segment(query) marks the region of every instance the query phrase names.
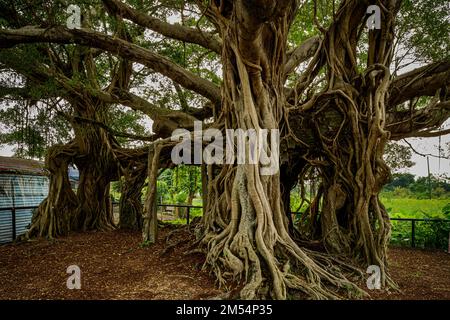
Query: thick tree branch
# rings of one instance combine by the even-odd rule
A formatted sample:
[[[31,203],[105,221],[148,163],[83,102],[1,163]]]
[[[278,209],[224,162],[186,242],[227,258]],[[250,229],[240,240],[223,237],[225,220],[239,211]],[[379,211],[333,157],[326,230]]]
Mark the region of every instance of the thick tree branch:
[[[0,84],[0,99],[7,97],[9,97],[13,100],[33,99],[37,98],[31,94],[31,90],[29,88],[25,87],[11,87],[1,86]],[[45,98],[49,98],[55,96],[53,95],[49,95],[48,97],[46,96]]]
[[[201,30],[178,25],[171,24],[143,13],[117,0],[102,0],[108,10],[121,16],[126,19],[130,20],[139,25],[149,29],[162,35],[173,39],[195,44],[199,45],[205,48],[220,54],[221,50],[221,44],[212,33],[201,32]]]
[[[166,76],[187,89],[191,90],[207,98],[216,104],[220,103],[221,99],[220,89],[214,84],[181,67],[164,57],[149,50],[128,42],[121,39],[112,37],[108,35],[87,29],[75,29],[71,30],[59,26],[46,29],[28,27],[15,30],[0,30],[0,47],[7,48],[23,43],[50,42],[66,44],[74,43],[87,46],[101,49],[118,55],[129,60],[140,63]]]
[[[61,76],[54,75],[55,79],[72,95],[82,94],[84,96],[89,96],[94,97],[108,104],[120,104],[128,107],[136,111],[140,111],[147,115],[154,121],[152,129],[156,137],[169,137],[175,129],[180,128],[192,129],[194,122],[198,119],[188,114],[180,111],[161,108],[136,95],[116,87],[112,92],[97,89],[89,88],[80,83],[75,84]]]
[[[179,128],[192,129],[196,118],[186,113],[179,111],[160,108],[150,103],[146,100],[138,96],[128,92],[120,90],[115,90],[111,96],[107,97],[113,103],[118,103],[129,107],[135,110],[141,111],[151,117],[154,122],[153,126],[153,130],[157,136],[162,137],[170,136],[175,129]]]
[[[198,116],[202,119],[209,114],[208,110],[212,108],[197,109],[189,108],[184,112],[162,108],[153,104],[146,100],[119,87],[109,87],[105,90],[85,86],[82,82],[74,82],[62,74],[41,65],[36,65],[30,68],[25,68],[20,64],[7,65],[17,72],[22,74],[34,83],[34,91],[39,91],[46,94],[39,97],[33,97],[29,88],[12,88],[0,86],[0,97],[9,96],[19,99],[43,99],[58,96],[68,99],[79,96],[97,99],[107,104],[120,104],[141,112],[147,115],[154,121],[153,126],[154,138],[170,136],[173,131],[178,128],[182,128],[191,129]],[[41,90],[35,90],[48,81],[53,78],[61,86],[48,93],[45,89]]]
[[[113,136],[127,138],[133,140],[148,141],[152,142],[156,140],[156,136],[144,136],[131,134],[123,132],[120,132],[113,129],[106,125],[105,123],[82,117],[76,116],[77,117],[73,117],[72,121],[83,122],[84,122],[98,126],[107,131]]]
[[[286,76],[293,72],[299,65],[307,60],[312,57],[318,48],[320,43],[320,37],[316,36],[310,38],[305,41],[299,46],[292,51],[289,55],[287,62],[285,66],[285,74]]]
[[[422,109],[414,111],[412,114],[408,111],[401,111],[391,112],[387,114],[387,124],[386,129],[391,132],[391,140],[398,140],[411,137],[433,137],[447,134],[449,130],[440,131],[439,129],[446,120],[450,118],[450,101],[440,102],[441,103],[434,101],[428,106]]]
[[[442,61],[444,62],[433,63],[429,65],[413,70],[398,77],[393,81],[390,87],[390,99],[388,104],[390,108],[392,108],[399,104],[420,96],[434,96],[439,89],[443,88],[447,90],[450,89],[450,61]]]

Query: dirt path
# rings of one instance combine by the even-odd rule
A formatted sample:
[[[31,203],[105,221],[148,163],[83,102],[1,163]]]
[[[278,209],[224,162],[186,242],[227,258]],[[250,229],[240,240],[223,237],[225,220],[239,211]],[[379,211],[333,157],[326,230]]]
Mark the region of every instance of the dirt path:
[[[147,248],[140,247],[141,235],[137,232],[122,232],[73,234],[53,242],[42,240],[20,244],[0,246],[0,299],[209,299],[219,295],[223,292],[215,288],[214,279],[201,269],[202,255],[182,255],[188,250],[186,241],[176,246],[174,250],[165,255],[161,255],[164,249],[165,237],[171,230],[164,228],[160,234],[158,244]],[[403,289],[403,293],[379,293],[372,296],[376,299],[450,299],[450,255],[442,252],[392,248],[390,252],[391,270],[393,277]],[[77,265],[81,268],[82,290],[68,290],[66,286],[67,275],[66,270],[69,265]],[[171,239],[172,244],[186,239],[186,234],[176,233]]]

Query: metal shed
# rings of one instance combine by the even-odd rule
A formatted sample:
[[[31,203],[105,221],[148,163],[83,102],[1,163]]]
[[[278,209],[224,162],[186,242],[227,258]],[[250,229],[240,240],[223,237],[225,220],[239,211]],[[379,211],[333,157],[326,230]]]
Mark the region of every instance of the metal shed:
[[[48,172],[45,170],[43,162],[39,161],[0,156],[0,244],[13,241],[18,236],[25,233],[30,225],[33,212],[48,195],[49,185]],[[68,170],[69,180],[74,191],[78,188],[79,178],[79,172],[77,168],[73,166],[69,166]]]
[[[43,163],[38,161],[6,157],[0,157],[0,243],[4,243],[12,241],[18,236],[25,233],[31,221],[33,211],[48,194],[49,182]]]
[[[31,222],[33,212],[48,195],[49,187],[48,173],[44,167],[44,163],[39,161],[7,157],[0,156],[0,244],[10,242],[16,239],[16,237],[26,232]],[[79,180],[79,172],[75,167],[70,166],[68,171],[71,184],[73,189],[77,189]]]

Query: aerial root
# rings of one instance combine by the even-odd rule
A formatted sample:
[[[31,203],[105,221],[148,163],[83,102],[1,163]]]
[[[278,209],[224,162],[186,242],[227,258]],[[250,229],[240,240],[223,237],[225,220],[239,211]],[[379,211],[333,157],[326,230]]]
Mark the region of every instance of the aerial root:
[[[313,299],[340,299],[345,297],[345,291],[348,298],[359,298],[369,296],[366,292],[348,279],[346,275],[353,275],[360,278],[364,275],[359,268],[330,255],[298,248],[293,248],[289,244],[278,242],[271,260],[262,258],[257,248],[251,243],[247,237],[241,234],[224,238],[218,243],[212,242],[206,258],[205,265],[210,267],[221,287],[227,287],[230,281],[245,284],[240,293],[241,299],[255,299],[270,296],[275,299],[286,299],[292,294],[301,292]]]

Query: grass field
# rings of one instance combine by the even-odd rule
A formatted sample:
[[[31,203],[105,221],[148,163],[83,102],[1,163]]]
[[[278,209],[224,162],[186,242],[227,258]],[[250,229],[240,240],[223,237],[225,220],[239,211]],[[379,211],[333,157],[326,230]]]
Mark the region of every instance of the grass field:
[[[443,207],[447,204],[450,203],[450,199],[424,199],[402,198],[382,198],[382,201],[386,208],[389,212],[391,217],[400,218],[445,218],[445,217],[442,211]]]

